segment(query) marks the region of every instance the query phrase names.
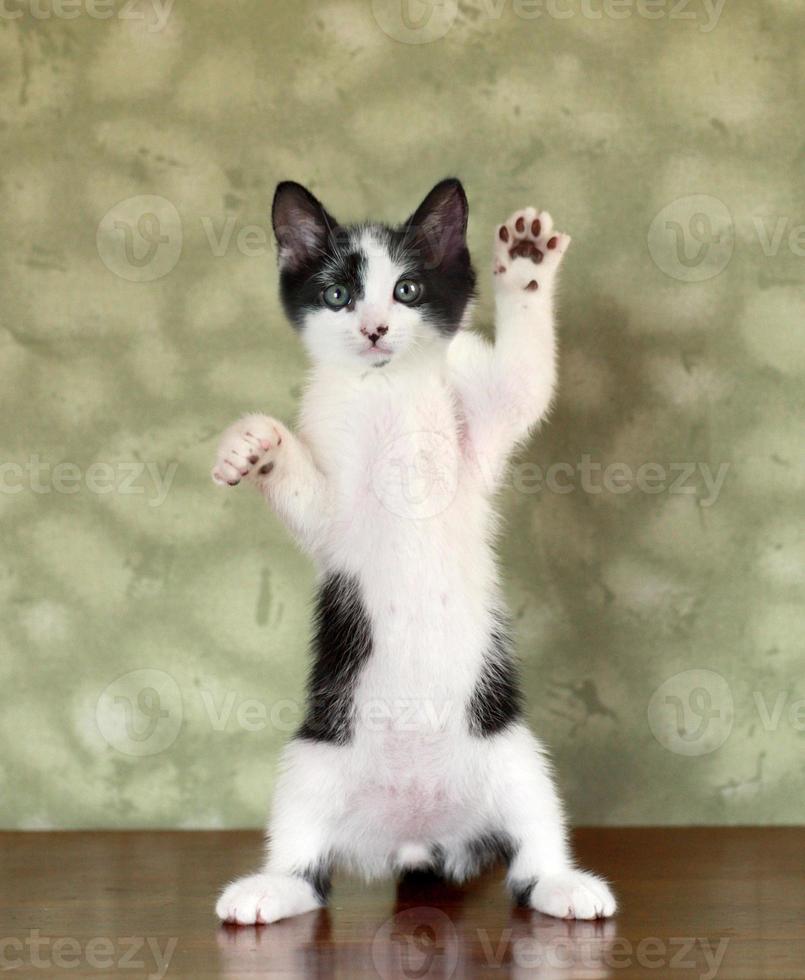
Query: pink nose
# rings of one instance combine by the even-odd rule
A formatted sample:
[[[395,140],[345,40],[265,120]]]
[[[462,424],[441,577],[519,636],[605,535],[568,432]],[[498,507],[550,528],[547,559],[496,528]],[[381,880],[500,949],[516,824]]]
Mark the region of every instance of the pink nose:
[[[379,339],[387,334],[389,329],[387,325],[381,325],[373,327],[371,331],[365,326],[361,327],[361,334],[368,338],[372,344],[376,344]]]

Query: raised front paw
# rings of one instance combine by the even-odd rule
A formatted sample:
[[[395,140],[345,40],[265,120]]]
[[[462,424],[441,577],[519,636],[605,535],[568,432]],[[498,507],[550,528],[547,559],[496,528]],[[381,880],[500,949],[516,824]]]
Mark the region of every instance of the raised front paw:
[[[242,925],[267,924],[292,916],[302,914],[321,907],[322,903],[309,883],[301,878],[262,873],[244,877],[227,886],[216,904],[216,913],[219,919],[225,922]]]
[[[570,870],[559,874],[547,875],[540,879],[531,892],[528,903],[534,909],[548,915],[560,918],[575,919],[593,919],[613,916],[616,910],[616,901],[607,883],[602,879],[590,873],[576,870]]]
[[[571,241],[570,236],[554,230],[552,218],[548,212],[539,212],[532,207],[514,213],[504,225],[500,226],[496,234],[493,271],[499,288],[533,292],[546,288],[551,282]]]
[[[219,445],[215,465],[212,472],[212,479],[219,485],[237,486],[243,479],[250,478],[260,479],[268,476],[274,468],[279,450],[283,442],[284,426],[267,416],[256,414],[244,417],[226,430]]]

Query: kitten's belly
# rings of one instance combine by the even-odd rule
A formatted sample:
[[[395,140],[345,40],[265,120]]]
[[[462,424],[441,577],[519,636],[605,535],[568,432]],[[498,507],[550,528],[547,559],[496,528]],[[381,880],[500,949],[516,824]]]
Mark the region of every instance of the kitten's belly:
[[[490,504],[476,488],[461,486],[445,509],[427,518],[404,517],[390,512],[376,498],[366,501],[336,524],[331,542],[330,556],[336,569],[347,572],[359,581],[372,618],[382,629],[394,632],[423,630],[450,635],[478,605],[486,605],[497,580],[494,555],[489,544],[489,531],[492,515]]]
[[[380,830],[388,839],[388,847],[400,845],[408,841],[422,841],[438,839],[446,831],[455,827],[456,819],[456,807],[440,784],[410,774],[397,784],[367,783],[356,788],[351,795],[350,808],[361,813],[361,821],[371,822],[376,833]]]
[[[467,760],[466,746],[460,751],[453,734],[443,733],[425,735],[402,731],[377,739],[369,751],[374,759],[367,766],[367,745],[358,747],[358,756],[364,760],[355,774],[348,800],[349,833],[369,829],[384,851],[389,853],[409,842],[423,843],[434,842],[472,828],[478,822],[478,796],[471,791],[471,781],[460,760]]]

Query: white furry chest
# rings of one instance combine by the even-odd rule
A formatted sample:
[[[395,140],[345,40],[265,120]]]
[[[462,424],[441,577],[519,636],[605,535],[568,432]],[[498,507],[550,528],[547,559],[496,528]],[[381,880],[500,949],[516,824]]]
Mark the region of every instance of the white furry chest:
[[[388,376],[378,373],[340,383],[330,376],[314,381],[305,398],[302,420],[303,434],[326,477],[330,494],[328,532],[320,556],[326,563],[358,574],[394,565],[400,577],[417,568],[442,568],[458,562],[485,539],[489,515],[485,494],[463,458],[461,414],[451,390],[438,372]]]
[[[386,376],[378,373],[339,384],[329,377],[312,385],[305,400],[302,423],[305,437],[327,479],[330,495],[330,520],[322,557],[326,563],[360,575],[375,575],[393,571],[400,586],[415,587],[417,575],[423,569],[444,569],[467,558],[484,540],[489,511],[484,494],[463,459],[460,412],[450,389],[439,373]]]
[[[366,377],[338,387],[332,382],[311,388],[304,409],[304,432],[333,492],[334,522],[340,534],[351,535],[368,527],[390,533],[411,531],[410,522],[428,522],[447,513],[463,489],[458,412],[450,391],[439,376],[391,378],[382,375]]]

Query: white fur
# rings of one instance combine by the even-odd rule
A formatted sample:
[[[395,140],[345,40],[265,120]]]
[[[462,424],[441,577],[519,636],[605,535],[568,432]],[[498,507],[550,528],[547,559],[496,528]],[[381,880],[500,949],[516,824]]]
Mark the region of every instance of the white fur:
[[[320,904],[310,884],[297,877],[284,877],[268,874],[256,874],[241,879],[230,886],[221,897],[216,906],[216,914],[223,920],[245,925],[260,923],[268,924],[292,915],[297,915],[316,909]]]
[[[471,872],[463,844],[495,827],[504,830],[520,845],[508,875],[513,883],[539,879],[530,896],[531,906],[552,915],[586,918],[613,914],[616,904],[605,882],[572,867],[562,811],[541,745],[521,723],[485,739],[469,735],[464,710],[475,686],[494,611],[501,604],[493,547],[496,520],[491,501],[511,452],[548,410],[555,385],[553,283],[569,238],[560,235],[539,266],[524,258],[509,259],[509,247],[495,235],[497,334],[495,346],[462,329],[449,344],[420,322],[415,310],[393,301],[393,290],[401,270],[368,238],[370,289],[351,315],[324,310],[311,316],[303,334],[314,363],[305,395],[297,436],[268,416],[248,416],[224,434],[214,475],[219,482],[233,482],[244,474],[257,485],[323,573],[334,569],[356,576],[372,623],[374,648],[355,691],[356,725],[349,745],[293,740],[286,748],[269,826],[269,852],[265,872],[229,886],[217,906],[220,917],[239,921],[272,920],[306,910],[312,898],[289,876],[327,856],[369,878],[425,863],[431,843],[439,842],[448,871],[460,878]],[[360,325],[386,323],[390,358],[381,368],[367,362]],[[515,213],[507,224],[511,237],[521,215],[530,229],[536,210]],[[542,213],[542,246],[551,234],[550,216]],[[537,292],[525,289],[532,278],[540,283]]]

